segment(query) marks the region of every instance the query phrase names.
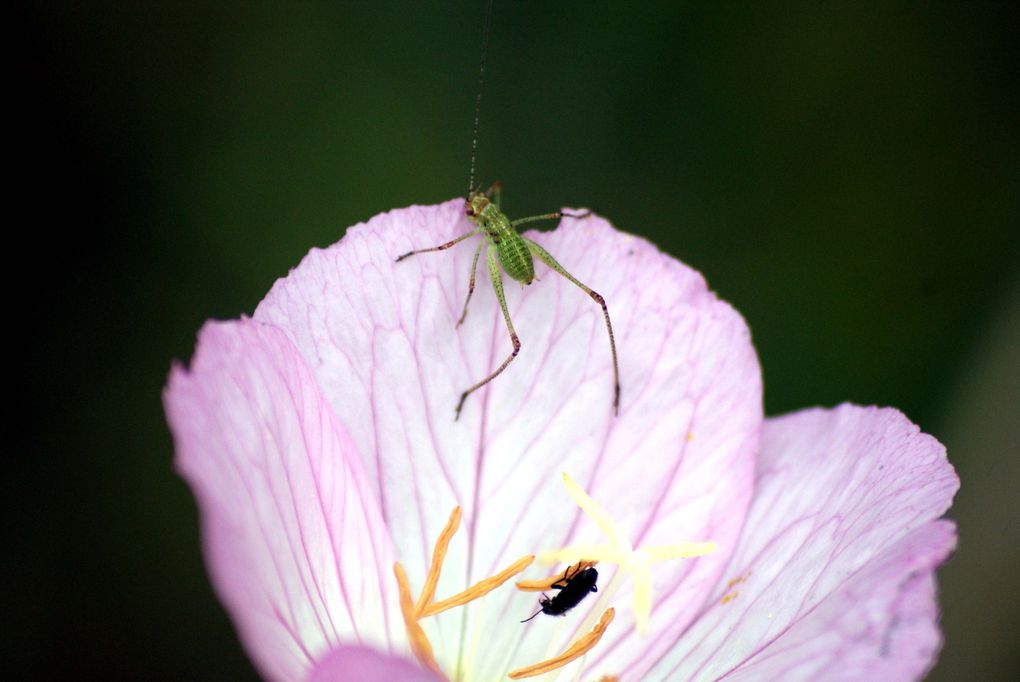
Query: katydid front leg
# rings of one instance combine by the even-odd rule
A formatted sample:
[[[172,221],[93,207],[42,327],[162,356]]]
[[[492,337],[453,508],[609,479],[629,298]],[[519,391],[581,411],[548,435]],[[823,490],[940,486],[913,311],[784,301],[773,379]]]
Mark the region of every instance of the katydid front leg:
[[[441,245],[434,247],[410,251],[399,256],[394,261],[399,262],[409,257],[417,254],[440,251],[448,249],[462,241],[483,232],[483,228],[477,228]]]
[[[462,314],[456,325],[457,329],[462,325],[466,317],[469,302],[471,299],[475,286],[477,266],[480,254],[486,242],[480,241],[475,251],[472,262],[468,293],[464,305]]]

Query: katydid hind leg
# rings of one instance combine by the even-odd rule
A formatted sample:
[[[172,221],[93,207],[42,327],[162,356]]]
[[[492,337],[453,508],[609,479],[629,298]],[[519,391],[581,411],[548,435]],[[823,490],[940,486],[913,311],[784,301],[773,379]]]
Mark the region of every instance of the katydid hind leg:
[[[619,413],[620,388],[617,355],[614,334],[606,302],[604,298],[572,275],[564,268],[540,245],[529,239],[523,238],[532,254],[566,279],[574,284],[586,293],[599,304],[602,309],[609,339],[614,373],[614,394],[613,407],[615,416]]]
[[[503,372],[518,354],[521,348],[521,344],[514,329],[507,306],[503,289],[501,268],[497,259],[497,252],[495,246],[490,246],[487,251],[488,268],[493,287],[500,305],[510,337],[512,345],[512,350],[510,354],[494,372],[481,381],[472,386],[463,392],[456,408],[455,420],[458,420],[465,401],[469,395],[487,384]]]

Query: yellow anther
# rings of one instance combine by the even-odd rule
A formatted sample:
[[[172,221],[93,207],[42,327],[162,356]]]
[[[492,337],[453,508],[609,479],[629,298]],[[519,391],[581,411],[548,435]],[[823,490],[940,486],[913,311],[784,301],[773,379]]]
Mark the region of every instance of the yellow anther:
[[[399,601],[412,652],[421,664],[442,677],[442,673],[435,659],[431,644],[418,622],[411,596],[410,587],[403,567],[398,561],[393,568],[394,573],[398,585]]]
[[[421,664],[436,673],[445,680],[435,658],[431,644],[420,625],[419,620],[457,606],[466,604],[487,594],[527,568],[535,560],[533,555],[522,557],[495,576],[481,580],[460,593],[439,602],[434,602],[435,592],[450,541],[458,529],[461,518],[461,509],[457,506],[451,513],[448,521],[436,542],[428,574],[421,594],[416,602],[412,599],[410,587],[405,571],[399,562],[394,564],[394,574],[397,580],[400,606],[412,651]]]
[[[599,621],[590,632],[582,636],[572,644],[560,655],[542,662],[511,671],[507,676],[511,679],[518,679],[536,676],[558,669],[579,658],[592,649],[600,640],[609,624],[615,616],[614,608],[609,608],[603,614]]]
[[[551,590],[553,584],[558,583],[563,581],[565,575],[575,575],[585,569],[592,567],[599,562],[596,561],[581,560],[567,568],[564,572],[560,572],[543,579],[522,581],[516,582],[516,587],[522,591],[528,591],[539,592]]]
[[[461,518],[461,509],[458,505],[451,513],[447,523],[436,542],[430,566],[423,589],[415,606],[415,611],[418,617],[422,617],[426,606],[432,602],[450,541],[458,529]]]
[[[626,536],[604,508],[586,493],[565,471],[561,476],[568,493],[575,502],[598,526],[611,542],[607,545],[572,545],[556,551],[542,552],[541,559],[546,562],[572,563],[584,560],[612,562],[619,565],[622,571],[630,574],[634,583],[632,608],[634,613],[636,630],[642,634],[647,632],[652,603],[651,564],[667,559],[699,557],[713,552],[718,548],[715,542],[697,542],[639,548],[635,550]]]
[[[536,558],[532,555],[528,555],[521,558],[499,573],[491,577],[482,580],[463,591],[442,601],[433,603],[424,608],[421,617],[432,616],[454,607],[463,605],[481,597],[495,589],[511,578],[525,570]]]

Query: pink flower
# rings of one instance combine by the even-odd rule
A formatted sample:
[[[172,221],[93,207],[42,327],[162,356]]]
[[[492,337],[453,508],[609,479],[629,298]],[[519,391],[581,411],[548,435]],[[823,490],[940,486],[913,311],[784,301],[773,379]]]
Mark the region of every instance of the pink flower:
[[[510,346],[498,306],[482,271],[465,323],[457,330],[473,249],[468,245],[395,263],[398,253],[438,244],[469,230],[461,201],[397,210],[350,229],[340,243],[312,253],[271,291],[250,319],[206,324],[190,368],[174,366],[164,397],[179,470],[193,488],[201,513],[205,555],[212,580],[257,668],[269,680],[491,680],[556,655],[589,631],[600,614],[611,619],[588,652],[543,680],[899,680],[918,679],[931,667],[940,645],[934,571],[955,545],[954,525],[942,517],[959,483],[942,447],[895,410],[845,405],[763,420],[759,365],[743,318],[711,293],[698,273],[596,217],[567,221],[555,232],[534,235],[567,269],[606,297],[617,335],[622,391],[619,417],[612,417],[612,367],[600,309],[572,284],[540,267],[534,286],[507,285],[507,299],[523,349],[508,371],[468,400],[458,423],[452,417],[460,393],[504,358]],[[518,622],[537,610],[537,596],[505,583],[459,607],[426,617],[402,611],[394,564],[400,562],[413,593],[423,592],[435,544],[455,506],[462,510],[461,529],[451,536],[435,598],[440,600],[533,555],[563,559],[564,546],[608,547],[605,523],[577,505],[586,498],[603,510],[629,552],[599,563],[599,589],[566,615]],[[709,540],[698,558],[660,560],[655,548]],[[411,649],[419,625],[440,672],[423,669]],[[535,563],[523,577],[538,578],[564,570]],[[565,492],[562,471],[578,484]],[[651,611],[640,606],[646,588]]]

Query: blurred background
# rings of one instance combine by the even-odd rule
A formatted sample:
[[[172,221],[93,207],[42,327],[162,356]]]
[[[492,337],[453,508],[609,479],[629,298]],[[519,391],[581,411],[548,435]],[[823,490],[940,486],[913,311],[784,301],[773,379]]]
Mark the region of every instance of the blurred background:
[[[466,192],[484,2],[375,2],[358,3],[26,3],[16,10],[14,127],[13,201],[29,210],[6,230],[25,245],[9,250],[8,299],[26,330],[14,375],[28,378],[1,492],[8,509],[3,552],[4,666],[13,679],[253,679],[255,675],[205,577],[192,495],[176,475],[159,395],[172,358],[188,359],[202,321],[250,313],[271,285],[310,249],[339,240],[346,227],[390,208],[447,200]],[[512,217],[587,205],[705,273],[710,285],[747,317],[762,359],[768,414],[845,401],[894,405],[946,444],[964,482],[952,514],[961,524],[960,550],[941,573],[945,650],[931,679],[1013,679],[1020,669],[1020,532],[1020,111],[1020,33],[1012,3],[785,3],[777,5],[593,2],[525,3],[496,0],[479,139],[479,179],[504,181],[504,207]]]

